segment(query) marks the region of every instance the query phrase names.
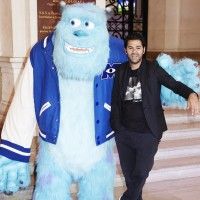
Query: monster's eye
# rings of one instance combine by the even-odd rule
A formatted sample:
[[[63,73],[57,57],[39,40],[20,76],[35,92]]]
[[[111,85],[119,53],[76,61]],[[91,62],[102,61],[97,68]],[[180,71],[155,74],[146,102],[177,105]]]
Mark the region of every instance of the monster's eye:
[[[107,73],[112,74],[115,72],[115,69],[111,67],[112,68],[108,68],[106,71]]]
[[[86,28],[91,29],[92,29],[96,26],[95,25],[93,22],[87,21],[85,23]]]
[[[77,27],[80,26],[81,22],[79,19],[73,18],[75,19],[71,19],[70,22],[70,23],[73,27]]]

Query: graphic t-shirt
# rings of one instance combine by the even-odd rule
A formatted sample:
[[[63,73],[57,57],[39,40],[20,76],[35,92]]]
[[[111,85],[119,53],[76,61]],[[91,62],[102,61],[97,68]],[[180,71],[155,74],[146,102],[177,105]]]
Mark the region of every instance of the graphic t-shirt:
[[[141,84],[140,80],[138,76],[138,69],[134,70],[130,68],[128,72],[128,83],[122,106],[122,124],[129,130],[143,133],[150,132],[150,130],[147,124],[144,113],[143,109],[142,100],[142,93]]]

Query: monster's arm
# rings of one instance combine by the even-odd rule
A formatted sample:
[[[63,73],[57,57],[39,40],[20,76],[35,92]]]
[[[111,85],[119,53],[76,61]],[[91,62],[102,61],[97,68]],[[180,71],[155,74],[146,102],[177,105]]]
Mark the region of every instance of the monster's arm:
[[[168,101],[166,106],[170,107],[178,107],[180,103],[181,104],[183,100],[178,97],[178,99],[176,94],[180,95],[182,97],[186,100],[188,100],[189,96],[193,93],[195,93],[197,97],[198,96],[196,92],[191,88],[186,85],[180,81],[174,80],[176,79],[169,74],[161,67],[159,65],[156,61],[155,64],[154,71],[157,77],[161,84],[171,90],[170,93],[168,90],[164,90],[164,88],[162,88],[161,93],[161,99],[167,95],[168,95],[167,98],[169,98],[169,101]],[[171,98],[171,102],[170,100]],[[171,92],[172,91],[174,92]]]
[[[31,65],[29,60],[28,60],[18,85],[13,99],[10,107],[2,130],[1,137],[0,154],[14,160],[25,162],[29,161],[30,152],[30,148],[32,140],[33,135],[35,130],[36,122],[34,109],[33,92],[33,74]]]
[[[155,69],[154,69],[157,77],[161,84],[173,91],[175,93],[180,95],[186,99],[188,99],[189,95],[194,92],[193,90],[181,82],[179,81],[177,81],[162,68],[159,66],[157,62],[155,62]]]
[[[162,53],[156,58],[157,64],[161,67],[176,80],[193,89],[196,93],[196,94],[200,92],[200,82],[199,71],[198,62],[189,58],[183,58],[177,61],[174,61],[171,56],[163,53]],[[176,108],[184,108],[184,110],[187,106],[187,97],[183,97],[178,94],[175,93],[171,90],[164,86],[161,86],[161,99],[162,103],[165,107]],[[194,94],[194,98],[198,98],[195,96]],[[190,100],[188,103],[189,103],[190,106]]]
[[[0,192],[3,191],[9,193],[16,192],[20,187],[24,187],[28,185],[30,180],[30,176],[28,164],[30,155],[30,148],[33,136],[35,132],[36,122],[34,110],[33,91],[33,76],[32,67],[29,59],[23,72],[13,99],[5,120],[1,135],[0,152]]]

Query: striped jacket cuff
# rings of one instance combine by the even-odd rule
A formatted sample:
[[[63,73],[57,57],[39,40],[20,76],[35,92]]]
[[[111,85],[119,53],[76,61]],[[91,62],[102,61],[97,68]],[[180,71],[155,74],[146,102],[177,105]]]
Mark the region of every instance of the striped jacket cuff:
[[[30,155],[31,149],[29,148],[25,148],[21,146],[14,143],[10,142],[6,140],[1,140],[0,149],[0,155],[1,155],[13,160],[24,162],[26,163],[29,162]]]

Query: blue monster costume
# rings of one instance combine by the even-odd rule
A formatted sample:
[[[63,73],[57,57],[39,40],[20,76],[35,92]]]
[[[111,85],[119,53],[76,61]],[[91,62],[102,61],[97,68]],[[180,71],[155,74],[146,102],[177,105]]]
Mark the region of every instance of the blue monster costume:
[[[30,147],[34,131],[36,120],[39,128],[40,141],[39,150],[37,161],[37,175],[36,186],[33,199],[40,200],[46,199],[51,200],[71,199],[70,194],[70,187],[73,182],[78,183],[78,199],[83,200],[114,200],[113,195],[115,168],[112,152],[113,143],[111,139],[114,133],[111,129],[109,123],[109,119],[111,95],[113,75],[116,64],[125,61],[126,57],[123,53],[123,42],[113,37],[109,37],[106,26],[106,16],[104,11],[92,4],[75,4],[70,6],[64,6],[62,10],[62,15],[61,19],[57,25],[55,32],[36,44],[31,50],[30,57],[25,68],[20,82],[6,119],[2,132],[2,137],[0,149],[0,154],[4,156],[0,158],[1,173],[0,190],[9,193],[15,192],[20,188],[26,187],[30,181],[28,164],[30,153]],[[20,112],[20,116],[15,114]]]

